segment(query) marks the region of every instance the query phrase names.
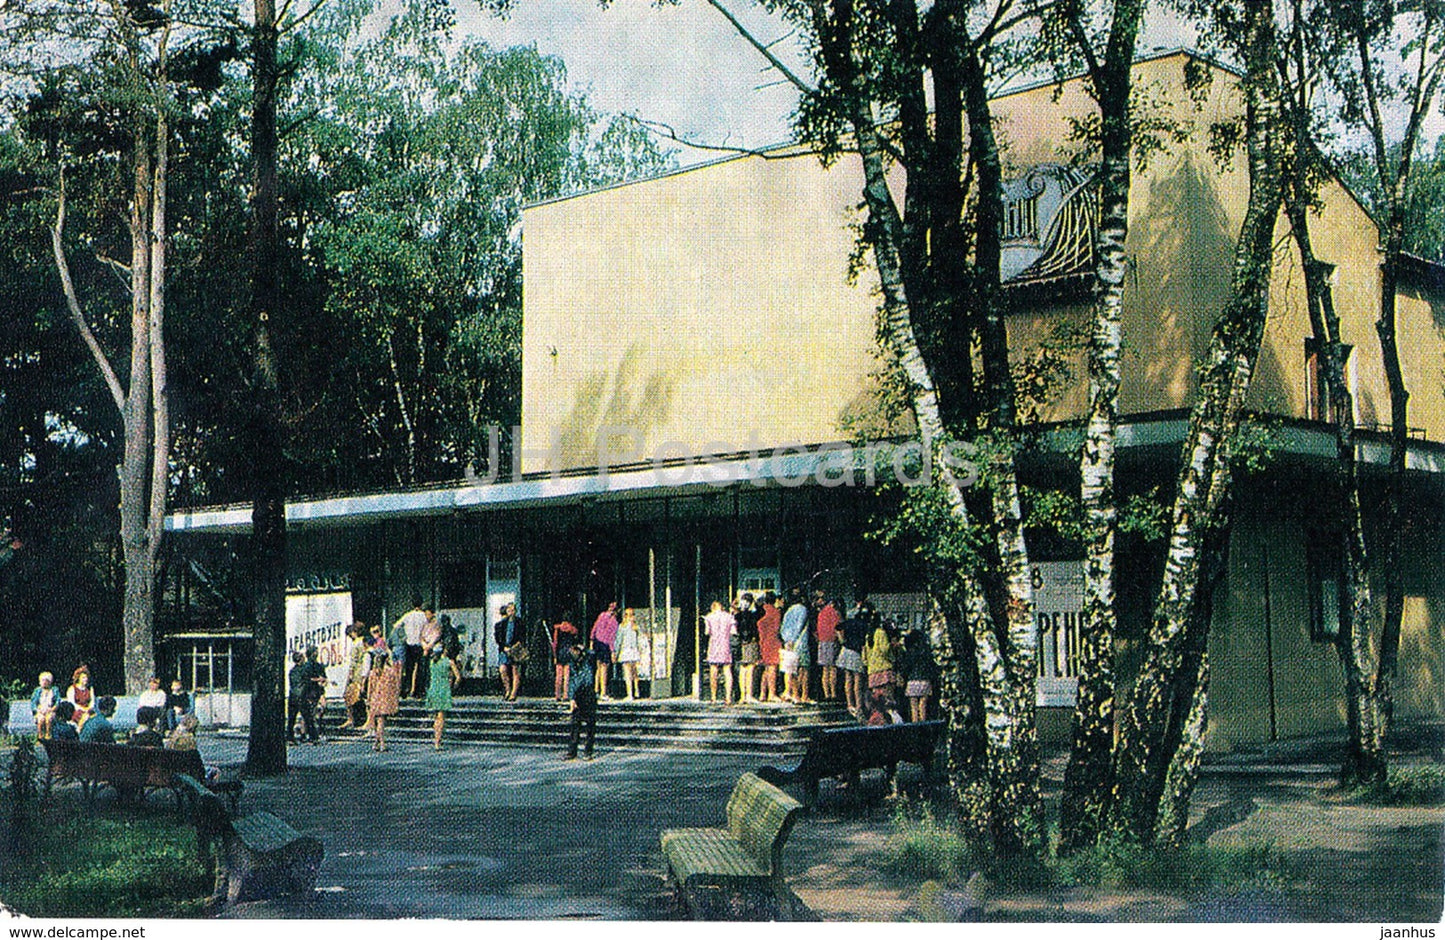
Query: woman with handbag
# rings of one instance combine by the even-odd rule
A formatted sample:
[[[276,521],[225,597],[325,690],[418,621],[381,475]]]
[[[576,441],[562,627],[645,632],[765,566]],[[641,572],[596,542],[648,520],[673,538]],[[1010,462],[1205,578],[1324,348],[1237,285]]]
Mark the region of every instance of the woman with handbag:
[[[358,720],[364,720],[368,645],[366,641],[367,629],[362,622],[356,621],[346,631],[346,656],[348,672],[343,698],[346,710],[344,722],[340,725],[340,729],[352,729],[358,727]]]
[[[494,637],[499,650],[499,667],[504,701],[515,701],[520,691],[523,667],[528,655],[524,637],[524,630],[514,603],[507,603],[501,609],[502,618],[494,626]]]

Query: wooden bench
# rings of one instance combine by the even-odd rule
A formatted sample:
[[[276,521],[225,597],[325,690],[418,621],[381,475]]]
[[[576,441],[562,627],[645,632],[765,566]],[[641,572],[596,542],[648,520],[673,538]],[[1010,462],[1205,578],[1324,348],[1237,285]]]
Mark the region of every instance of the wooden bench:
[[[726,807],[726,828],[698,828],[666,830],[661,834],[661,848],[668,867],[695,917],[699,912],[690,899],[696,884],[723,885],[733,888],[759,889],[781,898],[786,893],[781,864],[783,847],[803,805],[753,773],[744,773],[734,788]]]
[[[205,780],[205,769],[198,751],[142,747],[127,745],[48,739],[42,741],[48,758],[46,788],[47,796],[56,781],[72,780],[80,783],[86,800],[93,800],[98,789],[109,784],[124,798],[137,794],[141,799],[156,789],[166,789],[174,794],[179,806],[182,797],[177,780],[179,775],[188,775],[197,780]],[[244,786],[238,779],[214,782],[208,790],[226,796],[234,810]]]
[[[260,900],[287,894],[309,894],[313,889],[324,850],[320,840],[301,834],[278,817],[264,811],[233,818],[218,796],[191,775],[180,774],[178,783],[197,833],[198,855],[206,869],[215,875],[214,905],[230,906],[242,901]]]
[[[926,774],[931,772],[938,738],[946,722],[936,720],[914,723],[825,729],[812,735],[802,759],[791,768],[761,767],[756,773],[763,779],[777,786],[802,783],[805,804],[812,805],[817,801],[819,780],[846,774],[854,778],[864,769],[883,768],[891,781],[899,762],[921,764]]]

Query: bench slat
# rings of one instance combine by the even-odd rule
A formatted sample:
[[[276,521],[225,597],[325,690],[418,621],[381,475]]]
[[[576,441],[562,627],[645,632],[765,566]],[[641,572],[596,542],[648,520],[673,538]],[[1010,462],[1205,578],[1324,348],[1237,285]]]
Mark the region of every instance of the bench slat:
[[[259,854],[267,854],[281,850],[302,837],[300,833],[274,815],[263,811],[232,820],[232,826],[236,834],[248,849]]]

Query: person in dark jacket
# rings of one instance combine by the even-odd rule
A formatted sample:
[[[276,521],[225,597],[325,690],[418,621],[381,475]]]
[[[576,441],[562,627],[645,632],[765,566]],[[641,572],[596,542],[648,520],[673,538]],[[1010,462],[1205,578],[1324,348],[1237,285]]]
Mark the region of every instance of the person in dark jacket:
[[[841,624],[842,642],[835,665],[843,671],[845,700],[848,711],[853,715],[861,717],[865,702],[865,684],[866,670],[861,653],[873,629],[873,608],[867,601],[860,601],[855,607],[851,615]]]
[[[571,647],[571,665],[569,685],[570,732],[568,749],[563,760],[572,760],[576,758],[582,730],[585,724],[586,736],[584,759],[592,761],[598,702],[594,685],[596,673],[597,656],[594,650],[579,645]]]
[[[163,716],[161,709],[151,706],[141,706],[136,713],[136,729],[131,733],[128,743],[133,746],[158,748],[164,744],[164,737],[157,729]]]
[[[524,640],[524,631],[514,603],[507,603],[501,609],[502,618],[494,625],[494,639],[500,652],[498,660],[504,701],[515,701],[520,691],[524,658],[508,652],[509,648]]]
[[[56,740],[78,740],[78,732],[74,723],[75,707],[72,703],[66,700],[62,700],[55,707],[55,720],[51,728],[52,737]]]
[[[97,701],[97,712],[87,719],[78,736],[80,741],[86,742],[114,744],[114,728],[110,720],[116,709],[116,699],[111,696],[103,696]]]

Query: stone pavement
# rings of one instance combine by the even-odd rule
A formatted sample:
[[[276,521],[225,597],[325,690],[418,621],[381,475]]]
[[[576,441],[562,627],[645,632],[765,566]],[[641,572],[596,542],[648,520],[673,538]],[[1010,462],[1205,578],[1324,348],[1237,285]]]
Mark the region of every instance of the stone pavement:
[[[756,756],[601,750],[594,762],[563,762],[558,751],[473,745],[434,752],[429,743],[394,742],[386,753],[374,753],[366,742],[345,740],[290,749],[290,771],[285,777],[246,781],[242,812],[270,811],[326,845],[316,898],[241,906],[238,916],[354,918],[663,919],[682,915],[664,884],[659,834],[665,828],[719,824],[736,777],[761,763]],[[244,761],[245,738],[212,735],[204,744],[205,760],[226,768]]]

